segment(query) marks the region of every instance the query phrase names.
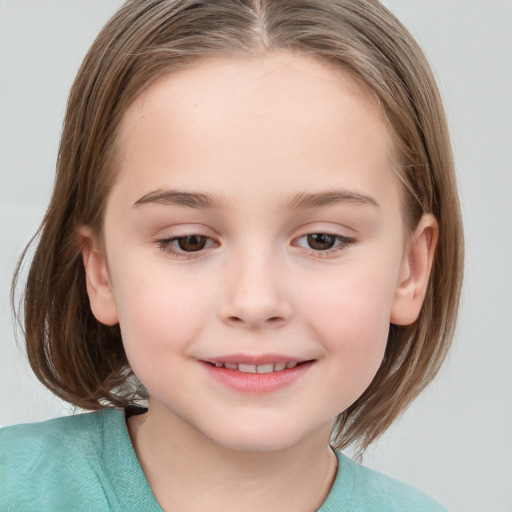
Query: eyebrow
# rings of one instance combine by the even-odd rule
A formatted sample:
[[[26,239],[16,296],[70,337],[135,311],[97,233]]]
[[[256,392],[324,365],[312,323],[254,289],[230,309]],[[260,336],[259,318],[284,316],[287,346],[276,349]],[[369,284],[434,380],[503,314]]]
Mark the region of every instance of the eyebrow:
[[[211,195],[203,193],[185,192],[173,190],[156,190],[143,196],[135,202],[133,206],[136,207],[149,204],[154,204],[170,206],[183,206],[198,209],[216,208],[221,205],[221,201]]]
[[[154,204],[168,206],[182,206],[197,209],[210,209],[219,208],[225,203],[218,198],[209,194],[196,192],[189,192],[173,190],[156,190],[143,196],[135,202],[133,206],[137,207],[150,204]],[[344,203],[349,203],[357,205],[371,205],[378,208],[379,204],[375,199],[367,195],[343,190],[332,190],[316,193],[299,193],[294,195],[288,202],[288,208],[293,210],[324,207]]]
[[[289,201],[288,205],[290,209],[299,209],[316,208],[335,205],[341,203],[349,203],[357,205],[370,205],[379,208],[378,202],[370,196],[364,194],[342,190],[336,190],[332,191],[327,191],[316,193],[301,193],[297,194]]]

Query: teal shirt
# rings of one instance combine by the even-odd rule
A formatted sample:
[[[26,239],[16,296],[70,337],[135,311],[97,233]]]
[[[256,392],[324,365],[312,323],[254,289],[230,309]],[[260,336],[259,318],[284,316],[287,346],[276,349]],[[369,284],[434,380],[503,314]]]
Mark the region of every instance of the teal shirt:
[[[124,410],[105,409],[101,411],[56,419],[40,423],[8,427],[0,430],[0,512],[44,511],[49,512],[90,512],[117,511],[158,512],[162,511],[151,490],[136,456],[127,430]],[[339,466],[337,476],[331,491],[318,512],[447,512],[440,505],[411,487],[355,463],[337,451]]]

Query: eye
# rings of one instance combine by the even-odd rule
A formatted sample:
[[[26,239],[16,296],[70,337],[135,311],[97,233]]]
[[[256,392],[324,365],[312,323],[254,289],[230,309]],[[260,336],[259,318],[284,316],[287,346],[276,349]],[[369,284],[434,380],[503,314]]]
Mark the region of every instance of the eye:
[[[207,238],[203,236],[197,235],[188,235],[190,236],[180,237],[175,240],[179,248],[186,252],[195,252],[201,250],[205,247],[207,242]]]
[[[166,239],[158,240],[158,244],[161,250],[168,253],[176,255],[185,255],[199,252],[212,246],[214,243],[212,239],[201,235],[194,234],[183,236],[170,238]]]
[[[341,235],[337,235],[329,233],[311,233],[298,238],[296,242],[298,246],[313,250],[315,252],[330,254],[342,250],[355,242],[355,239]]]
[[[307,243],[310,248],[317,250],[326,250],[331,249],[334,245],[336,241],[336,236],[325,233],[316,233],[312,234],[306,236]]]

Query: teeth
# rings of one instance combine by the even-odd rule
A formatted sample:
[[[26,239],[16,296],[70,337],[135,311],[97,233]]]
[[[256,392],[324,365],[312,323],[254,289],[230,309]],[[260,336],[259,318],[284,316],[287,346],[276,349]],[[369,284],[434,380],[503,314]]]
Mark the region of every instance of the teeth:
[[[264,374],[268,373],[272,373],[274,370],[274,364],[270,363],[271,364],[259,365],[256,367],[257,373]]]
[[[231,370],[237,370],[244,373],[265,374],[269,373],[282,371],[285,369],[291,369],[296,367],[298,363],[296,360],[291,362],[287,362],[271,363],[259,365],[255,365],[240,363],[227,363],[217,362],[213,363],[215,367],[220,368],[224,367]]]
[[[238,366],[238,370],[245,373],[256,373],[257,366],[256,365],[240,364]]]

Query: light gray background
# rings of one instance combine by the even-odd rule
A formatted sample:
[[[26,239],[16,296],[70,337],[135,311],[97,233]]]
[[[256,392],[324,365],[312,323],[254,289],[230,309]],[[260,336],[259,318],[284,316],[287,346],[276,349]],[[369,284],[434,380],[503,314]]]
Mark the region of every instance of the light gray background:
[[[452,131],[467,238],[467,272],[460,325],[453,352],[437,380],[377,444],[368,451],[364,463],[422,489],[455,512],[512,512],[512,203],[512,0],[385,0],[385,4],[406,24],[425,50],[435,70],[443,94]],[[1,388],[0,425],[36,421],[70,413],[72,408],[52,397],[32,376],[21,350],[15,344],[8,300],[10,281],[16,259],[40,221],[51,192],[57,148],[68,90],[82,58],[98,30],[122,1],[116,0],[0,0],[0,277],[0,384]]]

